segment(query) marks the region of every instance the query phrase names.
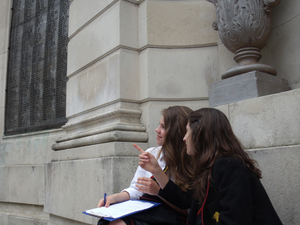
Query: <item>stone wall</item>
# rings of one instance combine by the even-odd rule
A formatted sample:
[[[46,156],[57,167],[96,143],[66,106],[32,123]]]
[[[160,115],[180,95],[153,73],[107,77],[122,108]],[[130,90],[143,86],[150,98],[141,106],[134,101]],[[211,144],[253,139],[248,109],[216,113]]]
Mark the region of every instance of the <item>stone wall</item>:
[[[215,19],[215,9],[212,4],[203,0],[194,1],[108,0],[89,0],[88,4],[82,0],[72,0],[70,6],[68,60],[67,109],[68,123],[60,129],[10,136],[2,136],[0,140],[0,224],[77,224],[96,224],[97,219],[81,214],[84,210],[95,207],[104,192],[111,194],[119,191],[128,186],[137,166],[137,152],[131,145],[135,142],[145,149],[156,144],[154,131],[161,116],[161,110],[170,105],[185,105],[195,109],[208,106],[208,93],[211,83],[220,80],[220,73],[235,64],[230,53],[222,44],[218,38],[218,33],[212,29],[211,25]],[[296,225],[299,220],[299,134],[299,75],[299,48],[297,44],[300,31],[298,27],[300,2],[296,0],[283,1],[273,12],[273,31],[268,45],[264,48],[262,61],[274,66],[278,71],[278,76],[287,80],[293,90],[273,95],[251,99],[218,107],[228,115],[236,133],[250,153],[259,163],[264,176],[262,181],[280,217],[285,225]],[[0,133],[4,132],[5,93],[9,37],[11,0],[0,2],[0,125]]]
[[[299,220],[300,178],[300,138],[298,134],[300,133],[300,121],[299,114],[300,90],[296,89],[286,92],[242,101],[217,107],[225,113],[228,117],[235,133],[246,149],[250,156],[257,161],[262,172],[263,177],[262,182],[279,216],[284,224],[297,224]]]

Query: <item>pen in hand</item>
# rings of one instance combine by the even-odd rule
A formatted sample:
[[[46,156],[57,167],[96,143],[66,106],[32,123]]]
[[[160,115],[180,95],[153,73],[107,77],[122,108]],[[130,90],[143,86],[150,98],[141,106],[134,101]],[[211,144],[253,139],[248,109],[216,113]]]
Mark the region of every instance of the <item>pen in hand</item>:
[[[105,192],[104,194],[104,205],[102,206],[105,206],[106,202],[106,198],[107,194]]]

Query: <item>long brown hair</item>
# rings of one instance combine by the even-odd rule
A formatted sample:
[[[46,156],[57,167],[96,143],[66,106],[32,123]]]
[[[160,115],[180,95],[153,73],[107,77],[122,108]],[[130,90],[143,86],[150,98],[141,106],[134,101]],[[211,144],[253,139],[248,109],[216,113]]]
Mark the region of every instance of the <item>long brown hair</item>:
[[[256,166],[256,161],[252,160],[244,150],[241,144],[233,132],[229,121],[225,115],[219,110],[212,108],[203,108],[190,113],[188,120],[188,125],[190,126],[192,133],[192,141],[195,153],[193,159],[193,187],[195,190],[195,197],[202,203],[206,194],[207,185],[208,181],[212,181],[211,170],[215,159],[220,156],[228,157],[231,156],[245,163],[246,166],[260,178],[261,178],[261,171]]]
[[[191,158],[186,153],[186,146],[183,140],[183,138],[186,132],[186,126],[187,122],[188,114],[192,112],[190,108],[183,106],[172,106],[168,108],[163,110],[162,114],[164,118],[165,130],[165,140],[162,149],[166,163],[169,169],[170,174],[175,179],[175,183],[182,189],[180,190],[186,191],[190,184],[192,174],[191,163]]]

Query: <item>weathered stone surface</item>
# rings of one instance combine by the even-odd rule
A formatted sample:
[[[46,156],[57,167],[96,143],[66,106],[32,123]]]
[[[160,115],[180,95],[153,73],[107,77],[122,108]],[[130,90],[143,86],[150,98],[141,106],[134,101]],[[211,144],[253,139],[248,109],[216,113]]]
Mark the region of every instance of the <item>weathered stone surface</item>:
[[[211,84],[211,88],[209,91],[209,102],[211,107],[239,101],[243,100],[272,94],[290,90],[290,88],[286,80],[264,73],[257,71],[253,71],[251,72],[245,73],[238,76],[231,77]]]
[[[87,26],[87,22],[90,21],[98,15],[104,13],[106,8],[111,4],[112,4],[117,1],[113,0],[104,0],[100,1],[96,0],[91,0],[87,3],[86,1],[80,1],[74,0],[70,5],[70,7],[69,20],[73,22],[69,24],[69,34],[70,36],[80,29],[85,26]]]
[[[12,216],[4,215],[0,215],[0,223],[3,224],[8,224],[12,225],[16,224],[29,225],[48,225],[48,220],[42,221],[44,220],[38,220],[31,218],[23,217],[17,216],[19,215]]]
[[[300,100],[300,89],[296,89],[278,94],[271,95],[258,98],[251,99],[228,105],[229,109],[229,119],[237,136],[245,147],[249,149],[273,147],[296,145],[300,145],[300,120],[299,116],[300,106],[299,102]]]
[[[277,76],[288,80],[290,86],[295,89],[300,87],[299,64],[299,57],[300,47],[298,43],[298,39],[296,37],[300,37],[300,28],[299,30],[300,17],[296,16],[295,18],[291,18],[291,20],[281,24],[277,27],[273,29],[272,34],[266,48],[272,49],[272,53],[270,57],[272,60],[272,65],[276,68],[277,72]],[[284,10],[292,10],[292,7],[299,7],[300,1],[282,1],[283,4],[290,2],[289,9],[285,8],[288,6],[285,6]],[[280,8],[282,6],[277,6]]]
[[[5,137],[2,141],[0,147],[0,162],[2,166],[27,165],[40,165],[51,161],[52,155],[51,146],[54,142],[57,139],[64,133],[59,130],[54,130],[50,131],[42,132],[37,132],[29,134],[17,135],[10,137]]]
[[[263,177],[262,182],[270,198],[272,203],[280,218],[283,224],[288,225],[296,225],[300,219],[299,211],[300,189],[300,145],[296,145],[294,146],[273,148],[259,149],[254,149],[249,152],[250,156],[257,161],[262,172]]]
[[[130,48],[136,49],[138,44],[137,39],[137,7],[133,4],[123,1],[119,1],[94,20],[86,27],[74,36],[68,43],[68,75],[72,74],[79,70],[83,69],[105,57],[105,56],[121,46],[121,45]],[[131,32],[125,32],[129,30]]]
[[[103,196],[104,193],[111,194],[119,192],[128,186],[138,165],[138,157],[103,157],[96,159],[77,160],[54,162],[48,163],[46,166],[46,176],[45,183],[46,187],[45,206],[45,211],[54,215],[88,223],[92,222],[92,217],[82,214],[83,211],[96,207],[99,201]]]
[[[217,51],[216,47],[206,47],[204,48],[182,49],[148,49],[141,52],[140,59],[140,99],[143,100],[149,98],[168,98],[172,99],[181,98],[181,99],[188,98],[196,98],[203,97],[207,98],[208,89],[210,84],[218,79],[217,57],[216,52]]]
[[[44,187],[44,165],[39,165],[17,166],[10,167],[0,167],[1,186],[0,197],[0,201],[6,202],[10,202],[26,204],[40,205],[44,205],[44,196],[45,192]]]
[[[1,17],[0,24],[0,40],[2,40],[0,44],[0,54],[8,52],[9,40],[9,33],[10,33],[8,28],[11,26],[9,26],[10,20],[10,11],[11,5],[10,1],[2,1],[0,5],[0,13]],[[2,63],[1,61],[0,66]]]
[[[137,100],[139,96],[138,85],[139,87],[138,60],[138,53],[133,51],[120,49],[87,69],[76,75],[71,77],[70,78],[67,84],[67,89],[68,93],[67,98],[67,117],[83,111],[90,110],[100,105],[120,99],[120,98]]]
[[[0,107],[0,117],[3,118],[4,118],[5,114],[5,108],[4,107]],[[0,126],[0,132],[3,133],[4,133],[4,126]]]
[[[148,45],[153,46],[184,46],[215,45],[219,34],[211,29],[211,24],[216,18],[212,4],[204,1],[195,1],[191,2],[187,1],[146,1],[141,4],[139,11],[139,48],[142,48]]]
[[[61,217],[53,215],[50,215],[50,219],[47,225],[56,225],[60,224],[67,225],[84,225],[89,224],[89,225],[93,224],[97,224],[97,223],[99,219],[95,217],[93,218],[92,219],[93,222],[92,223],[88,222],[90,223],[85,223]]]
[[[12,225],[16,224],[33,225],[47,225],[49,218],[49,214],[45,213],[42,206],[22,204],[2,203],[0,203],[0,224],[8,224]]]

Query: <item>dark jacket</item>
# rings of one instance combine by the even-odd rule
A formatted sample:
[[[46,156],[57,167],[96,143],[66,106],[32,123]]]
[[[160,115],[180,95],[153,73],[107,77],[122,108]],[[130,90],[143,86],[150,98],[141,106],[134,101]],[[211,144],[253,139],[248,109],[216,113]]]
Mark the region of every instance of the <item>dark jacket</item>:
[[[272,205],[268,196],[258,177],[251,171],[247,167],[243,162],[232,157],[218,157],[215,162],[212,169],[212,176],[213,182],[210,183],[209,189],[206,201],[204,205],[203,214],[203,225],[282,225],[280,220]],[[169,181],[165,188],[159,192],[159,195],[178,207],[183,208],[184,200],[187,193],[183,192],[171,181]],[[190,209],[188,219],[188,225],[201,225],[201,211],[199,214],[199,211],[202,205],[195,200],[194,200]],[[178,198],[174,198],[172,191],[177,193]]]

